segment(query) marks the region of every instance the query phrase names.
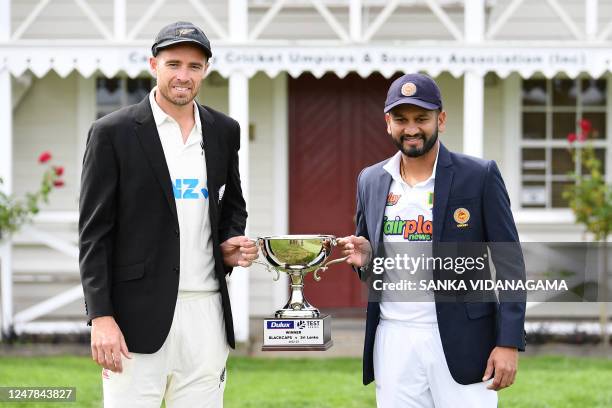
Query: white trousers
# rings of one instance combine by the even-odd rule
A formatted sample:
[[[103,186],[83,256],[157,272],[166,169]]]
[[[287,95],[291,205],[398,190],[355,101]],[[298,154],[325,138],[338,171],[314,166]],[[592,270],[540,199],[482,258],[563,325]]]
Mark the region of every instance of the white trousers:
[[[226,380],[225,366],[229,350],[226,339],[220,294],[201,292],[179,292],[170,332],[161,349],[152,354],[144,354],[132,353],[132,360],[122,356],[123,372],[118,374],[104,368],[102,372],[104,408],[159,408],[163,398],[167,408],[218,408],[223,406],[223,396]]]
[[[454,381],[450,373],[444,354],[437,324],[422,324],[389,320],[381,320],[376,333],[374,351],[374,367],[376,387],[377,408],[495,408],[497,404],[497,392],[486,388],[494,380],[467,385],[462,385]]]

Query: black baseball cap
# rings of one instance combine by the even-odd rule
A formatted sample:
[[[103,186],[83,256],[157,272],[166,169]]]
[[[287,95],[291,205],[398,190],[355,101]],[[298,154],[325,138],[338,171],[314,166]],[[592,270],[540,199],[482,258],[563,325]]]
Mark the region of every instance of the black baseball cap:
[[[191,43],[200,47],[208,58],[212,57],[210,42],[205,34],[200,28],[189,22],[178,21],[180,22],[172,23],[162,28],[157,35],[154,43],[152,47],[152,52],[153,56],[156,56],[160,50],[182,43]]]
[[[428,110],[433,110],[442,109],[441,93],[435,81],[430,77],[424,74],[416,73],[404,75],[394,81],[389,88],[385,103],[384,112],[387,113],[396,106],[404,104],[409,104],[418,106]]]

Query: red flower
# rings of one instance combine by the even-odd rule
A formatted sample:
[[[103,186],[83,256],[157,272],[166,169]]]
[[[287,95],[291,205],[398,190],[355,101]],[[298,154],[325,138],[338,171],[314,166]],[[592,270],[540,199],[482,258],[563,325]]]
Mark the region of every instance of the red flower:
[[[57,176],[62,176],[64,172],[64,167],[62,166],[58,166],[53,168]]]
[[[579,132],[577,137],[578,139],[578,141],[582,142],[586,140],[588,136],[589,135],[585,132]]]
[[[44,163],[48,161],[52,158],[51,153],[47,151],[45,151],[40,155],[38,159],[39,163]]]
[[[569,143],[572,143],[576,141],[577,137],[576,133],[570,133],[567,135],[567,139]]]
[[[57,187],[61,187],[65,185],[64,181],[60,180],[55,180],[53,183],[54,186]]]
[[[586,119],[582,119],[579,121],[579,125],[583,133],[588,134],[592,129],[592,124],[590,120]]]

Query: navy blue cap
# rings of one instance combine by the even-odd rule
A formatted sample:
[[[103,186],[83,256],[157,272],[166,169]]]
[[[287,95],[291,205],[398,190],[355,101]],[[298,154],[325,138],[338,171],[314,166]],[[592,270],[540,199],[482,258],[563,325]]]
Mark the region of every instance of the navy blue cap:
[[[157,35],[154,43],[152,47],[152,52],[153,56],[157,56],[158,52],[163,49],[172,46],[182,43],[191,43],[200,47],[208,58],[211,58],[212,54],[210,42],[204,33],[200,28],[189,22],[180,21],[168,25],[162,28]]]
[[[387,113],[396,106],[404,104],[409,104],[418,106],[428,110],[433,110],[442,109],[441,93],[437,85],[433,79],[425,74],[415,73],[411,74],[406,74],[394,81],[389,88],[385,104],[384,112]]]

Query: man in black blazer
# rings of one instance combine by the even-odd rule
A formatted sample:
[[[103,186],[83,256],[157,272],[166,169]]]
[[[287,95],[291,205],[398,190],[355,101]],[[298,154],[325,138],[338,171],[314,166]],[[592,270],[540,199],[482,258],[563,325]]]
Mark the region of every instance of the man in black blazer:
[[[228,345],[233,348],[235,343],[226,277],[235,266],[248,267],[257,256],[255,244],[244,236],[247,214],[241,189],[238,161],[240,131],[238,122],[223,114],[194,101],[212,55],[210,44],[202,30],[190,23],[178,22],[162,28],[154,43],[149,64],[158,84],[143,101],[108,115],[94,122],[89,132],[83,166],[79,221],[80,269],[91,333],[92,358],[102,367],[105,407],[158,407],[164,398],[168,407],[222,406]]]
[[[478,249],[480,256],[490,247],[498,280],[525,280],[523,259],[506,189],[496,163],[448,151],[438,139],[438,132],[445,131],[446,117],[438,87],[430,77],[420,74],[408,74],[396,79],[389,89],[384,109],[388,132],[399,150],[393,157],[363,170],[358,178],[356,234],[338,241],[344,254],[360,274],[372,276],[372,259],[382,249],[402,250],[416,258],[427,247],[434,259],[448,254],[449,248],[457,256]],[[412,296],[388,292],[371,297],[368,303],[363,362],[363,381],[366,385],[375,379],[378,407],[449,407],[492,408],[498,404],[495,391],[510,386],[515,380],[519,351],[524,350],[525,301],[522,293],[500,293],[499,303],[491,293],[470,293],[457,286],[457,291],[436,290],[417,303]],[[451,270],[446,276],[434,267],[433,271],[418,270],[434,281],[465,277],[461,270]],[[477,279],[490,279],[488,260]],[[406,272],[392,279],[411,279],[411,274]]]

